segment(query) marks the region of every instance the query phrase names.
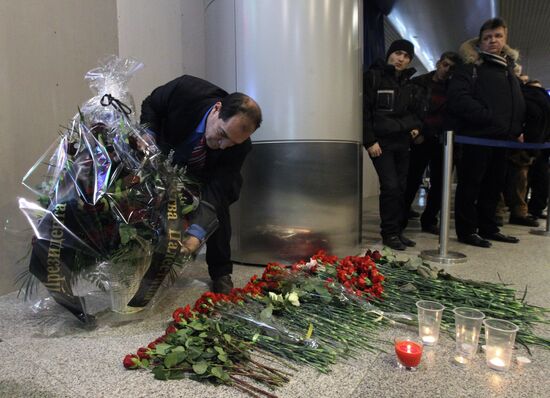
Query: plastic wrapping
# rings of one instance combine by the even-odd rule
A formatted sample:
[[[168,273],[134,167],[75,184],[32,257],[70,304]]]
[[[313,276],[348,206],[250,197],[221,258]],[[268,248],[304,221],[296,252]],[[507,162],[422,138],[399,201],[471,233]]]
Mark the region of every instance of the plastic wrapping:
[[[35,202],[21,197],[18,205],[34,231],[29,270],[48,290],[53,298],[83,322],[89,323],[95,321],[86,308],[86,296],[94,288],[82,289],[82,280],[102,291],[109,292],[111,296],[111,308],[115,311],[127,313],[139,310],[149,303],[166,277],[177,265],[181,265],[193,257],[183,249],[187,237],[186,231],[195,212],[207,213],[208,225],[201,225],[209,236],[217,226],[215,210],[207,204],[200,202],[200,186],[186,177],[184,169],[173,166],[171,156],[163,155],[145,130],[132,120],[132,100],[127,88],[128,79],[142,66],[138,61],[112,56],[104,60],[99,67],[88,72],[86,77],[95,96],[85,102],[56,142],[48,149],[23,178],[23,184],[39,197]]]

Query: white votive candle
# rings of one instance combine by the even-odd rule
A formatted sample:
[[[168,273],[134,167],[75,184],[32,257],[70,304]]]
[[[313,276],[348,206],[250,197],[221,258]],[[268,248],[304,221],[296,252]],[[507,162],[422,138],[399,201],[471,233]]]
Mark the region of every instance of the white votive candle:
[[[423,335],[422,340],[425,345],[432,345],[434,344],[436,340],[434,336],[424,336]]]
[[[506,365],[503,359],[498,357],[494,357],[494,358],[489,359],[489,367],[496,370],[505,370]]]

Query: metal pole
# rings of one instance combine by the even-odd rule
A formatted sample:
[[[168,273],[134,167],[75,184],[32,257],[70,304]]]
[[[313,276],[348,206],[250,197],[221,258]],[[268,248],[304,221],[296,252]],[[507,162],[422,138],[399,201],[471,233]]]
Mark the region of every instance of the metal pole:
[[[451,186],[453,163],[453,143],[454,135],[453,131],[445,131],[444,135],[443,158],[443,173],[442,196],[442,203],[440,219],[439,251],[433,250],[422,251],[419,256],[427,261],[431,261],[443,264],[453,264],[466,262],[467,258],[463,253],[448,251],[448,241],[450,218]]]
[[[549,208],[550,200],[550,159],[549,157],[549,162],[547,170],[548,170],[548,186],[547,207],[546,230],[539,230],[533,229],[529,232],[532,234],[544,236],[550,236],[550,206]]]

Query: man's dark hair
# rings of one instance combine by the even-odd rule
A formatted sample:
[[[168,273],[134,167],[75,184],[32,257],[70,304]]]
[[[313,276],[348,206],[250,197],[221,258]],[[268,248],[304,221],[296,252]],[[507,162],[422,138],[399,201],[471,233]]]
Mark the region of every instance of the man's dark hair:
[[[505,21],[501,18],[497,17],[498,18],[493,18],[488,20],[484,22],[480,29],[479,34],[479,38],[481,41],[482,33],[486,30],[492,30],[501,27],[507,30],[507,25]]]
[[[256,129],[260,127],[262,120],[262,114],[259,105],[251,98],[247,95],[239,92],[235,92],[225,97],[221,100],[220,118],[225,121],[238,114],[242,114],[252,121],[255,125]]]
[[[443,53],[442,53],[440,57],[439,61],[444,61],[442,60],[447,59],[453,62],[456,66],[461,64],[462,62],[462,60],[459,54],[455,52],[451,51],[447,51]]]

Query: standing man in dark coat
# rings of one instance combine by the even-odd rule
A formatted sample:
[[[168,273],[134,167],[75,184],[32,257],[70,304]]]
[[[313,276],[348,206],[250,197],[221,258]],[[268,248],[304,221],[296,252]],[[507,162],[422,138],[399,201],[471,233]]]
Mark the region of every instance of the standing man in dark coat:
[[[468,41],[461,46],[460,51],[465,65],[457,68],[450,83],[448,94],[450,111],[457,119],[457,130],[458,134],[487,138],[507,140],[517,138],[523,131],[525,105],[519,82],[514,72],[515,61],[518,59],[519,53],[507,46],[507,28],[505,22],[498,17],[485,22],[480,29],[479,37]],[[503,189],[506,170],[506,152],[504,148],[473,145],[463,145],[461,156],[457,164],[458,180],[455,199],[455,222],[457,237],[463,243],[481,247],[491,247],[491,240],[517,244],[519,239],[501,233],[496,223],[495,212],[499,196]]]
[[[207,241],[206,259],[210,276],[213,281],[213,291],[219,293],[228,293],[233,286],[231,278],[232,268],[230,243],[231,229],[229,206],[238,200],[242,182],[240,171],[247,154],[251,149],[250,135],[260,126],[262,118],[260,107],[253,99],[242,93],[228,93],[215,85],[202,79],[188,75],[184,75],[155,89],[142,103],[141,123],[147,125],[154,135],[157,143],[163,152],[175,151],[173,160],[175,164],[187,166],[188,174],[201,183],[201,200],[214,207],[220,225]],[[182,250],[191,253],[195,252],[204,240],[209,227],[198,217],[186,232],[191,236],[183,244]]]
[[[420,219],[422,231],[434,234],[439,234],[437,217],[441,207],[442,187],[442,164],[443,160],[441,140],[445,122],[447,118],[447,91],[449,79],[456,65],[462,63],[457,53],[448,51],[442,54],[436,64],[436,70],[411,79],[411,83],[421,86],[426,95],[426,99],[429,104],[428,109],[423,118],[422,133],[414,141],[411,147],[409,168],[405,193],[405,210],[408,214],[422,180],[425,169],[429,164],[430,176],[430,186],[426,199],[426,205]],[[406,226],[408,217],[404,217],[404,225]]]
[[[414,56],[414,45],[406,40],[396,40],[389,47],[385,60],[380,59],[374,62],[364,74],[363,79],[363,135],[363,143],[373,163],[379,178],[380,187],[379,206],[383,244],[395,250],[404,250],[417,244],[402,234],[404,211],[404,193],[406,185],[409,157],[410,141],[419,135],[421,122],[415,111],[415,88],[410,82],[410,78],[415,72],[415,68],[407,68]]]
[[[527,109],[525,135],[531,133],[534,142],[550,142],[550,97],[547,91],[538,80],[533,80],[526,83],[523,87],[523,91],[526,102]],[[545,218],[542,211],[546,208],[548,201],[548,176],[549,172],[548,167],[550,153],[550,149],[544,149],[535,153],[536,158],[529,170],[529,183],[531,191],[530,199],[528,205],[528,212],[535,218]]]

